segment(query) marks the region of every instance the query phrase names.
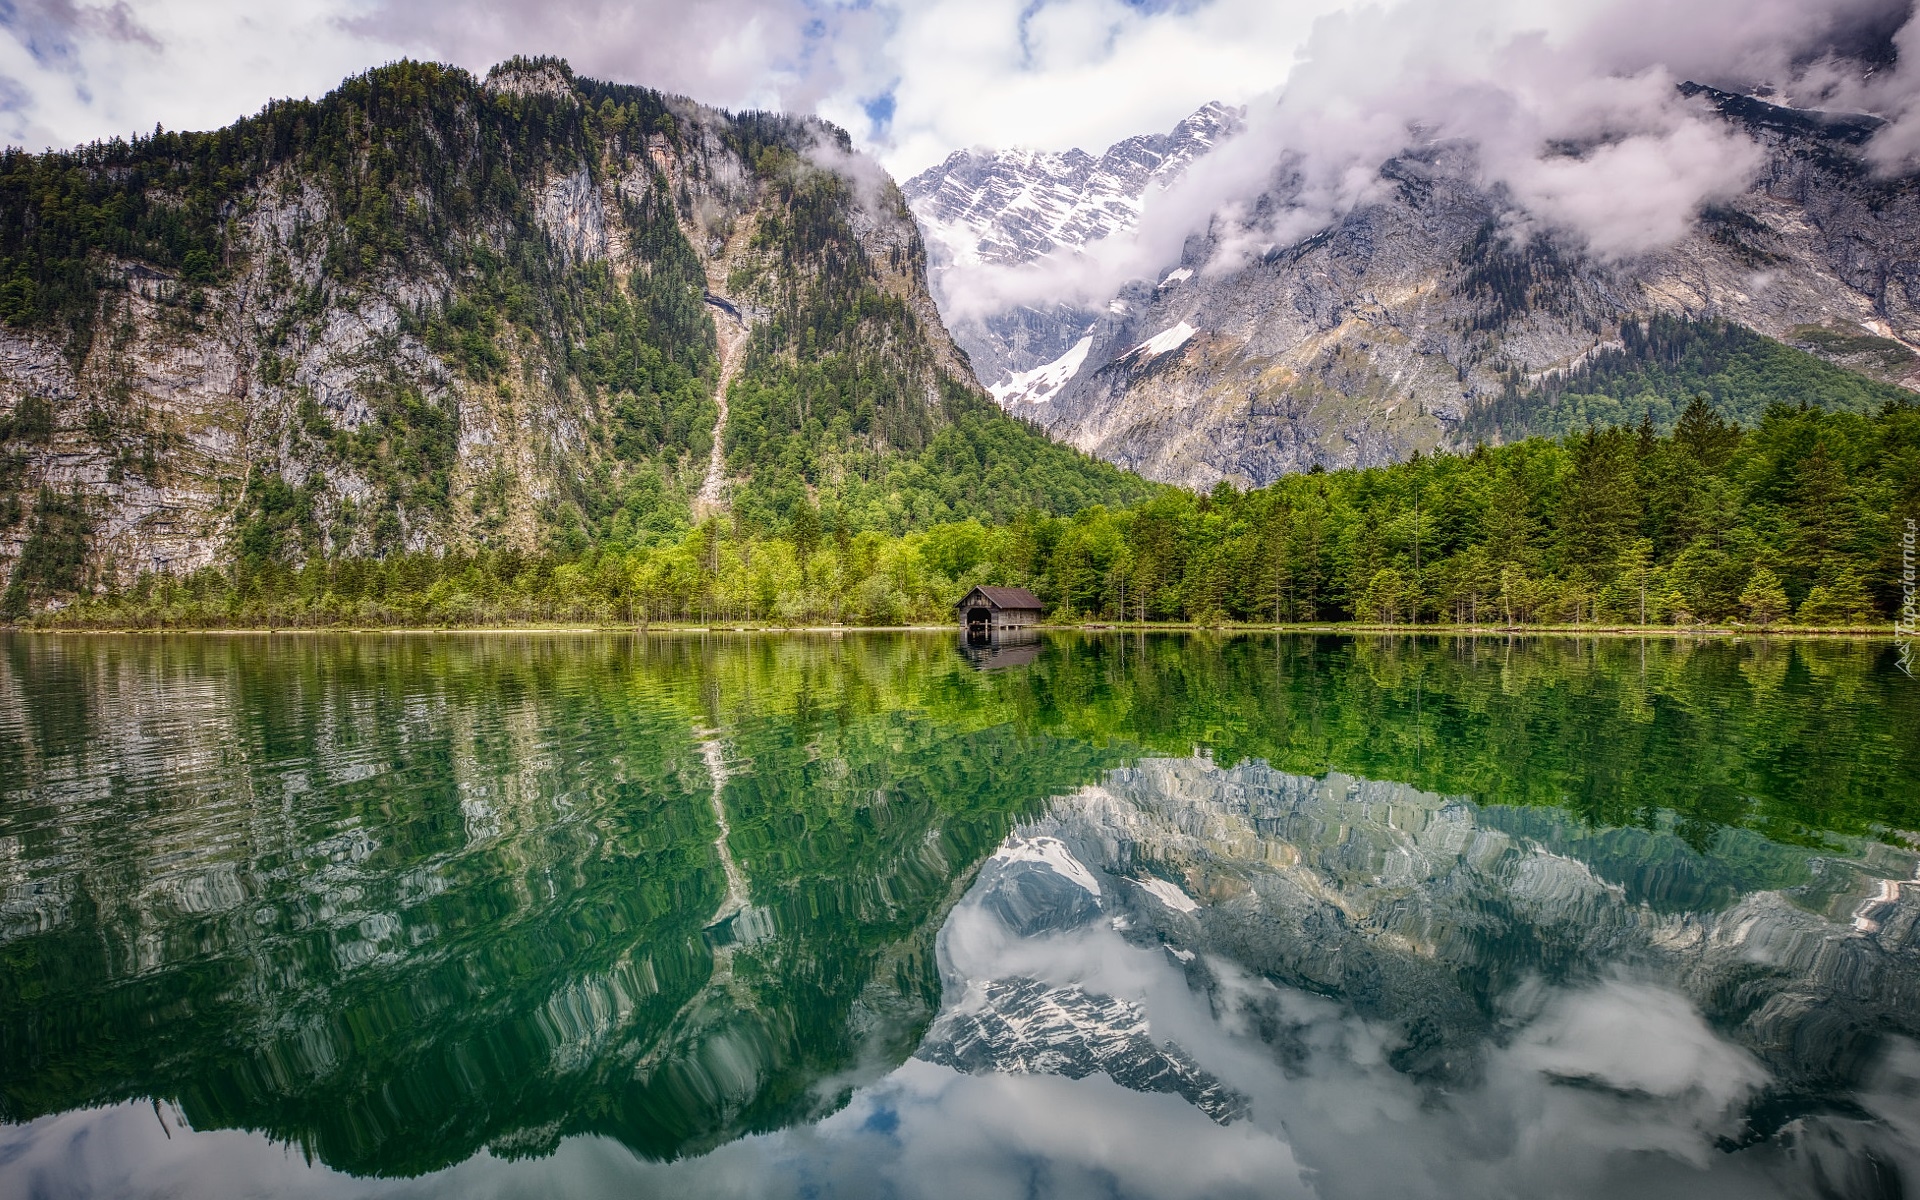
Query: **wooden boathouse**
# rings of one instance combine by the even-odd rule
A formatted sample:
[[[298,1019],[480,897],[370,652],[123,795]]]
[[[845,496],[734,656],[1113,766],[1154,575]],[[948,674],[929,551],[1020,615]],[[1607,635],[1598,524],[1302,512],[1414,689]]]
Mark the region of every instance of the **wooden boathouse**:
[[[962,624],[969,633],[1028,627],[1038,624],[1044,613],[1043,603],[1025,588],[980,586],[972,589],[956,606],[956,612]]]

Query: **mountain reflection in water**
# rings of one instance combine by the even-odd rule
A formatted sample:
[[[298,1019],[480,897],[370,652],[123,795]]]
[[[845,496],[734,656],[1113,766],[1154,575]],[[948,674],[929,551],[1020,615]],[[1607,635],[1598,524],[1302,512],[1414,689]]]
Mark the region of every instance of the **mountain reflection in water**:
[[[1900,1195],[1920,1185],[1920,857],[1899,831],[1920,828],[1920,695],[1879,646],[1837,644],[1050,636],[1008,669],[982,672],[946,638],[495,637],[62,639],[0,638],[0,1117],[0,1193],[27,1194],[1193,1196]]]

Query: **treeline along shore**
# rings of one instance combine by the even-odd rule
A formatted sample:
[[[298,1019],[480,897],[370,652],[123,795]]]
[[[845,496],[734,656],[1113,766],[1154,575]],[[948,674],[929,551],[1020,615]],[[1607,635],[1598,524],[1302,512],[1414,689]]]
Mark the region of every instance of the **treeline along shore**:
[[[1052,622],[1327,623],[1535,626],[1866,626],[1890,620],[1901,604],[1901,530],[1920,513],[1920,405],[1891,402],[1872,415],[1775,405],[1749,430],[1728,423],[1697,398],[1663,436],[1652,421],[1429,456],[1390,466],[1295,475],[1246,493],[1224,483],[1204,496],[1169,488],[1132,507],[1093,506],[1066,518],[1032,512],[992,526],[971,519],[894,532],[854,529],[831,504],[802,503],[777,523],[724,514],[527,551],[287,559],[237,544],[231,562],[181,575],[145,573],[129,586],[85,588],[85,511],[51,491],[38,497],[29,542],[4,600],[8,616],[33,626],[130,628],[484,626],[564,622],[903,625],[945,623],[955,600],[974,584],[1024,585],[1043,598]],[[79,598],[46,612],[29,599],[65,590]]]

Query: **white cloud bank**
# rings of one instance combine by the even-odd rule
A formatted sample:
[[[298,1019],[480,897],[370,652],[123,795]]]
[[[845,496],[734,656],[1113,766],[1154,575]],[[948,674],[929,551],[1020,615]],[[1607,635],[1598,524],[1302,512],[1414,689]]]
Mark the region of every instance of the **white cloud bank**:
[[[158,123],[174,129],[217,129],[281,96],[319,96],[350,75],[401,55],[402,48],[349,29],[345,22],[361,14],[361,0],[179,0],[119,0],[111,4],[72,0],[16,0],[0,4],[0,142],[35,149],[149,131]]]
[[[1162,130],[1210,100],[1239,103],[1281,83],[1317,18],[1346,6],[1343,0],[1225,0],[1164,6],[1131,4],[1118,0],[933,0],[891,6],[885,37],[863,61],[862,91],[875,95],[892,85],[894,116],[875,148],[889,168],[903,177],[936,163],[954,149],[975,146],[1097,149],[1133,134]],[[858,130],[862,114],[838,97],[826,114]]]
[[[1410,146],[1453,141],[1473,146],[1487,183],[1503,187],[1532,220],[1570,236],[1603,258],[1629,257],[1672,244],[1703,207],[1745,189],[1763,159],[1758,146],[1676,87],[1689,79],[1738,90],[1758,88],[1795,104],[1876,110],[1899,118],[1870,148],[1885,167],[1909,166],[1920,151],[1920,27],[1903,0],[1692,0],[1572,0],[1548,6],[1511,0],[1407,0],[1324,15],[1315,23],[1283,85],[1249,103],[1247,130],[1195,165],[1177,186],[1149,196],[1136,232],[1022,268],[984,266],[953,271],[944,284],[953,313],[962,316],[1048,301],[1098,303],[1130,279],[1149,279],[1178,260],[1188,236],[1212,228],[1225,247],[1210,266],[1231,269],[1252,252],[1299,241],[1321,229],[1380,188],[1379,165]],[[1896,29],[1906,62],[1867,69]]]
[[[963,145],[1099,143],[1169,124],[1208,99],[1238,101],[1276,85],[1315,18],[1347,0],[1183,0],[1168,4],[1116,0],[440,0],[52,0],[0,2],[0,142],[60,146],[149,128],[215,128],[282,96],[318,96],[349,75],[402,55],[451,62],[478,72],[513,54],[555,54],[590,76],[653,86],[726,107],[816,112],[846,126],[896,174],[910,174]],[[868,107],[892,117],[875,124]]]
[[[1136,234],[1025,271],[973,270],[948,279],[956,316],[1020,303],[1105,300],[1121,282],[1173,266],[1190,234],[1212,227],[1225,238],[1227,266],[1241,254],[1308,236],[1371,193],[1379,164],[1413,142],[1471,140],[1489,182],[1504,185],[1532,219],[1583,240],[1600,256],[1630,256],[1672,242],[1701,206],[1743,188],[1760,160],[1756,148],[1674,89],[1687,78],[1734,88],[1764,86],[1793,103],[1875,111],[1894,121],[1868,149],[1886,170],[1920,162],[1920,27],[1907,0],[1416,0],[739,0],[376,0],[0,0],[0,141],[40,147],[147,129],[217,127],[279,95],[318,95],[346,75],[401,55],[448,60],[478,71],[514,53],[564,55],[584,74],[657,86],[721,105],[817,112],[850,128],[857,143],[900,177],[967,145],[1101,146],[1128,134],[1165,128],[1207,99],[1249,104],[1248,130],[1197,165],[1179,187],[1152,197]],[[1285,204],[1255,203],[1277,190]]]

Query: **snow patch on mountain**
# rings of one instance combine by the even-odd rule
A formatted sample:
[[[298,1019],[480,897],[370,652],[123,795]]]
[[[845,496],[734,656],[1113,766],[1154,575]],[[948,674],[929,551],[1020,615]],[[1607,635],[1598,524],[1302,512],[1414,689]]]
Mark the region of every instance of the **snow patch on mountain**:
[[[1015,835],[992,856],[995,861],[1010,863],[1031,862],[1041,864],[1083,888],[1097,898],[1101,895],[1099,884],[1089,869],[1075,858],[1063,841],[1052,837],[1022,837]]]
[[[1203,1068],[1178,1043],[1153,1039],[1145,1009],[1138,1003],[1088,991],[1077,985],[1054,987],[1028,977],[993,980],[969,989],[974,1003],[945,1013],[929,1031],[915,1057],[967,1073],[1052,1074],[1077,1079],[1102,1073],[1129,1090],[1176,1094],[1223,1126],[1249,1115],[1251,1100]]]
[[[1182,913],[1191,913],[1198,910],[1199,905],[1178,886],[1168,881],[1157,878],[1147,878],[1134,881],[1141,889],[1169,908]]]
[[[1058,359],[1027,372],[1014,372],[1005,382],[990,386],[988,390],[1002,407],[1011,410],[1020,402],[1041,403],[1051,401],[1076,374],[1084,363],[1092,346],[1092,339],[1091,335],[1084,337]]]
[[[963,150],[908,181],[901,190],[929,237],[947,250],[946,265],[962,267],[987,263],[1018,265],[1064,247],[1079,247],[1136,226],[1149,188],[1165,189],[1223,136],[1238,127],[1242,113],[1219,103],[1209,103],[1178,124],[1168,135],[1140,135],[1110,146],[1098,158],[1078,148],[1062,152],[1014,149],[998,153]]]
[[[951,331],[983,382],[1033,370],[1061,359],[1101,315],[1100,310],[1066,303],[1006,303],[985,299],[982,280],[1051,256],[1073,258],[1092,253],[1101,240],[1136,229],[1153,197],[1173,186],[1194,162],[1242,127],[1244,111],[1209,103],[1166,133],[1139,136],[1114,144],[1097,157],[1084,151],[962,150],[902,185],[902,193],[919,223],[928,252],[928,279]],[[959,303],[961,295],[974,295],[978,303]],[[1092,355],[1104,358],[1097,339]]]
[[[1187,322],[1183,321],[1136,345],[1121,358],[1139,357],[1144,361],[1170,352],[1182,346],[1196,334],[1197,330]]]

